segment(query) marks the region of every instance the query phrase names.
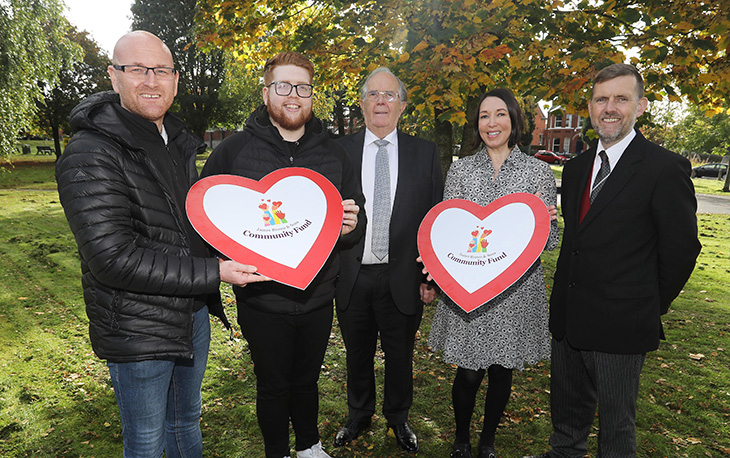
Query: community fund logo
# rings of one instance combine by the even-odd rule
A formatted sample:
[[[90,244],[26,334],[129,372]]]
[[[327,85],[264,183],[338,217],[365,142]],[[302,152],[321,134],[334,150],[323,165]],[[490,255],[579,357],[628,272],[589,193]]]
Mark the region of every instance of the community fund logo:
[[[286,224],[285,214],[279,209],[282,205],[282,201],[276,201],[272,202],[269,200],[264,201],[264,198],[259,206],[263,213],[262,218],[266,227],[274,225]],[[271,209],[269,209],[269,202],[271,205]]]
[[[260,226],[253,231],[247,229],[242,232],[244,236],[260,240],[275,239],[293,237],[297,234],[301,233],[311,226],[311,222],[308,218],[301,222],[299,221],[287,222],[286,215],[282,209],[283,201],[273,201],[270,199],[261,199],[261,203],[258,206],[262,213]]]
[[[472,239],[469,244],[469,250],[466,252],[473,253],[481,253],[485,252],[488,245],[487,236],[493,232],[483,227],[478,227],[477,229],[471,232]],[[481,229],[481,235],[479,234]]]
[[[477,226],[470,234],[470,236],[466,251],[456,254],[452,252],[447,255],[450,260],[458,264],[467,265],[482,266],[498,262],[506,258],[506,252],[497,250],[495,252],[493,247],[490,253],[488,249],[489,245],[488,236],[492,234],[492,230],[486,228],[482,226]]]

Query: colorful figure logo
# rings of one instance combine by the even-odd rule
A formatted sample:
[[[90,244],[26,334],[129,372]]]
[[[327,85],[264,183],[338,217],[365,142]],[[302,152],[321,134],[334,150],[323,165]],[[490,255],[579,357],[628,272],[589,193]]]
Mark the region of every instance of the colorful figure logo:
[[[472,239],[470,243],[467,252],[474,253],[479,253],[486,252],[488,244],[487,237],[493,232],[483,227],[476,227],[478,228],[471,232]],[[481,235],[479,234],[481,229]]]
[[[266,200],[262,199],[262,203],[258,207],[262,210],[263,214],[262,216],[265,226],[271,226],[288,223],[285,218],[285,214],[279,209],[282,205],[282,201],[277,201],[271,202],[271,200]],[[271,203],[271,209],[269,209],[269,204],[267,203]]]

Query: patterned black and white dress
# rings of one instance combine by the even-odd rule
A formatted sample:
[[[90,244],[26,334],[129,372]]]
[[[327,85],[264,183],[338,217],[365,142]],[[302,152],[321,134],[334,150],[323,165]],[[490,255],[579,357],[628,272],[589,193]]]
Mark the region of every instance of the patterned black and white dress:
[[[443,293],[438,303],[429,338],[429,345],[435,351],[442,351],[444,361],[472,370],[484,369],[495,363],[507,368],[524,369],[524,363],[534,364],[543,359],[549,359],[550,351],[548,324],[548,308],[542,267],[539,258],[523,277],[498,296],[475,310],[467,314]],[[542,193],[541,199],[548,205],[556,205],[557,195],[555,179],[549,165],[525,154],[515,147],[502,165],[496,178],[493,164],[484,147],[474,155],[460,159],[452,164],[447,175],[444,193],[444,200],[457,198],[470,200],[484,206],[501,197],[517,192]],[[557,246],[559,237],[557,221],[552,221],[546,249],[551,250]]]

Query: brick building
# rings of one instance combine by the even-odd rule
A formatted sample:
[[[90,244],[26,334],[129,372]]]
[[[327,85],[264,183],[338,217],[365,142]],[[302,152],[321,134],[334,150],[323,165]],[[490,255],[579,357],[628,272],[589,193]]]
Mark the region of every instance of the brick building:
[[[584,120],[581,116],[568,113],[561,107],[557,106],[550,110],[547,117],[547,124],[544,135],[544,141],[545,149],[558,153],[579,153],[589,148],[583,141],[581,136]]]
[[[533,131],[533,136],[532,141],[529,149],[533,152],[546,149],[545,137],[545,133],[547,125],[547,116],[542,108],[537,104],[537,110],[535,114],[535,128]]]

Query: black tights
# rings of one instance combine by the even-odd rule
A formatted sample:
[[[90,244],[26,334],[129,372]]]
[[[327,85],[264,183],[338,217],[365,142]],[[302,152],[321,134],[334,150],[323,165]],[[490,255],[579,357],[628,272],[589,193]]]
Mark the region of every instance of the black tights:
[[[486,395],[483,428],[481,433],[479,445],[485,445],[494,446],[495,433],[508,401],[511,391],[513,369],[505,368],[499,365],[493,365],[488,368],[488,387]],[[485,369],[470,370],[458,366],[452,389],[452,396],[456,425],[456,443],[469,443],[469,433],[471,419],[475,405],[476,395],[485,374]]]

